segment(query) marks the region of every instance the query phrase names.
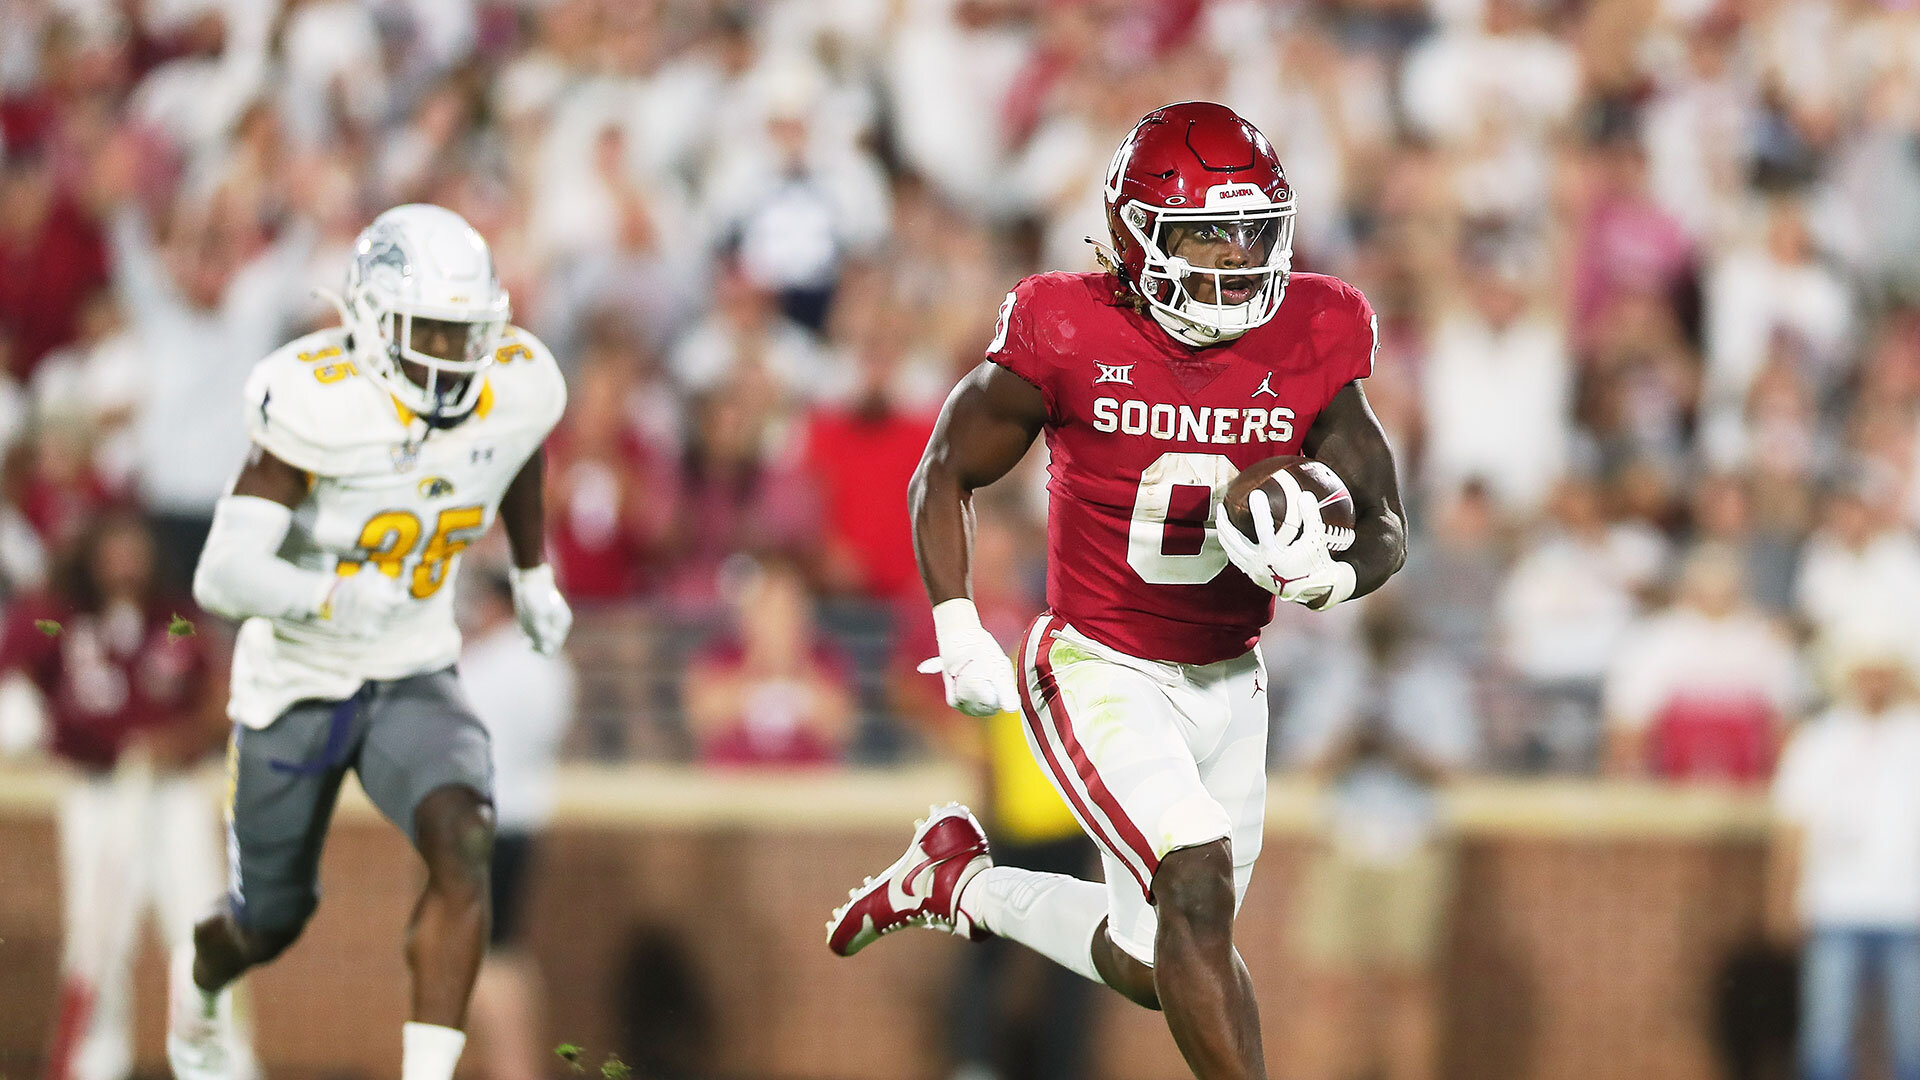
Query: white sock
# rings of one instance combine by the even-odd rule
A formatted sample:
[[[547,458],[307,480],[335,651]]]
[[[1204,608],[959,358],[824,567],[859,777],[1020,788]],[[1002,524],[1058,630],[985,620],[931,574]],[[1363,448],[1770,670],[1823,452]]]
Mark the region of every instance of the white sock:
[[[442,1026],[410,1021],[403,1026],[403,1057],[402,1080],[452,1080],[455,1067],[464,1047],[466,1036],[463,1031]]]
[[[979,873],[966,887],[958,905],[973,921],[995,935],[1018,942],[1094,982],[1102,982],[1092,960],[1092,939],[1109,912],[1105,885],[1063,875],[995,865]]]

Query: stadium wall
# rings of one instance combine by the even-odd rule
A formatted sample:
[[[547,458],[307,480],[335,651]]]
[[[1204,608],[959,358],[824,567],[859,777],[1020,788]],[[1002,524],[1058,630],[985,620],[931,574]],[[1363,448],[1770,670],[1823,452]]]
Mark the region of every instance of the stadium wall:
[[[685,1042],[717,1078],[933,1079],[943,1059],[939,1017],[961,943],[914,933],[843,962],[821,944],[823,916],[849,884],[895,857],[907,824],[929,801],[967,793],[966,777],[946,769],[784,778],[625,768],[570,770],[526,924],[550,996],[549,1039],[580,1044],[593,1064],[611,1049],[632,1060],[616,1002],[624,994],[647,1014],[655,1040]],[[1707,1080],[1720,1075],[1710,1033],[1720,966],[1759,931],[1765,809],[1752,795],[1611,785],[1500,782],[1459,786],[1446,800],[1459,855],[1443,985],[1444,1074],[1453,1080]],[[354,791],[344,801],[326,857],[322,908],[300,945],[252,981],[262,1057],[275,1078],[395,1076],[407,993],[400,934],[420,877],[403,842]],[[61,934],[52,809],[61,781],[54,773],[0,773],[0,1075],[34,1076],[51,1021]],[[1313,841],[1314,791],[1298,781],[1277,780],[1271,802],[1269,845],[1240,919],[1239,942],[1262,993],[1269,1055],[1278,1076],[1319,1076],[1317,1044],[1297,1004],[1307,990],[1290,957],[1295,888]],[[1098,1013],[1101,1077],[1154,1080],[1186,1075],[1163,1026],[1113,997]],[[161,1076],[162,959],[150,948],[139,966],[142,1071]],[[704,1008],[665,1008],[673,1000],[699,1000]]]

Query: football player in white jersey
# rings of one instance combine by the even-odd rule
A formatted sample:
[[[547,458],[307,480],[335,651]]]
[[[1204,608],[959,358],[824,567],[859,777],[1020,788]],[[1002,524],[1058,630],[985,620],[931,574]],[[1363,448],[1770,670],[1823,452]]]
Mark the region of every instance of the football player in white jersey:
[[[487,936],[491,766],[487,733],[466,702],[453,671],[460,647],[451,594],[461,552],[501,516],[508,534],[518,622],[541,652],[559,649],[572,620],[543,555],[542,443],[565,409],[565,382],[545,346],[509,323],[509,306],[484,239],[456,213],[430,205],[406,205],[385,212],[359,236],[340,305],[344,325],[302,337],[260,362],[247,382],[244,404],[253,445],[229,495],[221,500],[194,582],[195,597],[209,610],[242,620],[234,659],[228,807],[229,893],[224,909],[196,927],[194,947],[175,958],[168,1056],[178,1080],[226,1079],[245,1067],[232,1050],[230,985],[243,971],[273,959],[296,939],[316,906],[319,855],[340,783],[350,768],[381,811],[409,836],[426,863],[427,881],[405,939],[412,980],[412,1020],[403,1031],[402,1080],[450,1080],[465,1039],[461,1026]]]

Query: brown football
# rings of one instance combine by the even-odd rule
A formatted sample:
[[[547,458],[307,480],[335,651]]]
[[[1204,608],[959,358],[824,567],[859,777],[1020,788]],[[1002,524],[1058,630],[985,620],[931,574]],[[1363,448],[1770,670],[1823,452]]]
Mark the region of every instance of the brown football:
[[[1249,539],[1258,539],[1248,502],[1251,492],[1258,489],[1266,492],[1277,538],[1284,544],[1299,536],[1301,523],[1290,515],[1286,491],[1275,475],[1284,471],[1308,494],[1318,502],[1322,520],[1326,527],[1330,549],[1345,550],[1354,540],[1355,512],[1353,499],[1343,480],[1325,463],[1300,455],[1283,455],[1259,462],[1241,471],[1228,485],[1223,498],[1229,521]]]

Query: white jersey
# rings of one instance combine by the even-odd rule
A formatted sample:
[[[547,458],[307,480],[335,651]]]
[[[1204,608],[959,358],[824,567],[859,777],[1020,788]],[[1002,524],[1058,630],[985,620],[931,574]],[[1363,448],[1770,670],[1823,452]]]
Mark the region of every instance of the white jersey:
[[[279,555],[297,566],[326,573],[384,572],[405,582],[414,601],[376,638],[351,638],[316,620],[250,618],[241,628],[235,652],[230,717],[251,728],[265,728],[297,700],[347,698],[366,680],[389,680],[454,665],[462,645],[454,617],[453,588],[461,551],[487,531],[509,484],[558,422],[566,403],[565,382],[546,346],[518,327],[506,331],[473,413],[450,429],[432,430],[353,364],[345,349],[346,329],[330,328],[296,340],[259,362],[245,386],[247,425],[253,443],[312,477],[310,493],[294,511],[292,527]]]

